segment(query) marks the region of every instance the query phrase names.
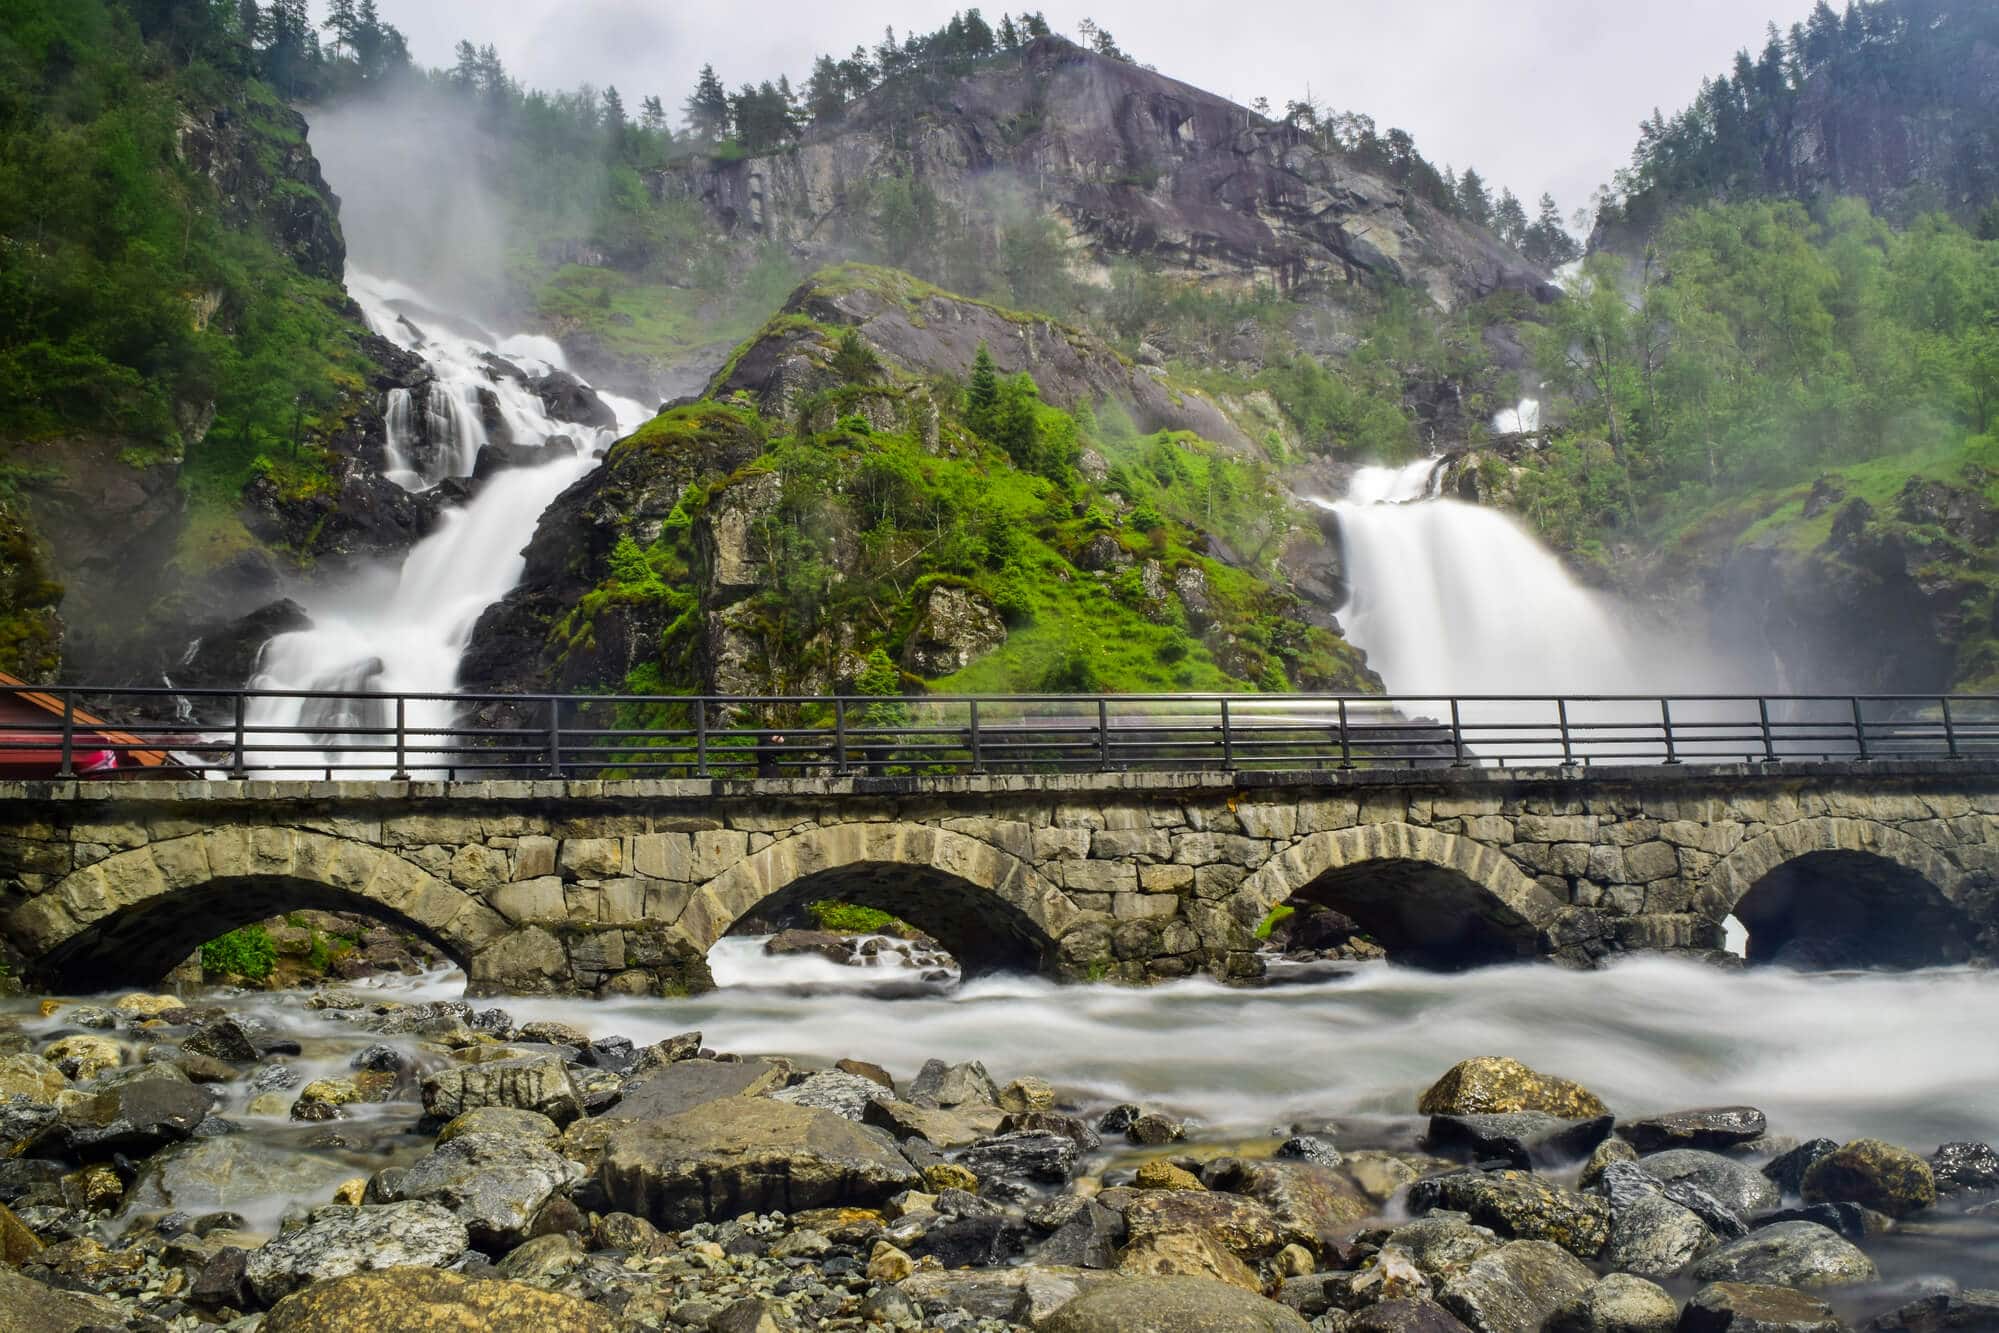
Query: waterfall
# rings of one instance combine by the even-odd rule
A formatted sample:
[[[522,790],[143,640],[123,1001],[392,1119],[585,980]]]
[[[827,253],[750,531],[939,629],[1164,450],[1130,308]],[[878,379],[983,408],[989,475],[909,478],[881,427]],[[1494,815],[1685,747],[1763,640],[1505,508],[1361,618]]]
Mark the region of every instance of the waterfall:
[[[1338,514],[1341,551],[1350,598],[1339,614],[1348,640],[1363,650],[1392,693],[1408,695],[1599,693],[1636,689],[1642,674],[1626,633],[1601,597],[1580,585],[1558,559],[1505,514],[1491,508],[1434,497],[1445,459],[1429,458],[1402,468],[1369,467],[1357,472],[1341,502],[1316,502]]]
[[[398,570],[368,570],[303,597],[313,628],[274,637],[264,650],[253,688],[331,694],[374,692],[449,694],[455,688],[459,662],[480,613],[514,587],[524,569],[523,549],[553,497],[593,468],[603,448],[651,415],[637,402],[600,393],[619,421],[619,429],[599,431],[552,419],[523,381],[485,359],[501,346],[519,349],[506,360],[531,376],[562,368],[560,349],[546,339],[500,341],[478,331],[448,328],[449,316],[416,324],[403,309],[426,310],[420,293],[352,272],[348,284],[376,332],[426,359],[433,377],[425,406],[431,448],[414,458],[413,401],[408,390],[392,390],[385,405],[389,477],[409,490],[426,490],[447,476],[468,477],[489,437],[480,410],[481,390],[492,393],[514,444],[533,447],[559,435],[583,445],[537,467],[513,468],[490,477],[464,505],[445,512],[434,530],[411,549]],[[374,764],[374,755],[339,755],[340,747],[381,746],[394,721],[392,704],[335,699],[267,698],[253,701],[246,720],[252,728],[273,728],[250,742],[282,748],[251,755],[252,768],[293,767],[303,776],[334,763]],[[411,702],[404,723],[410,730],[451,726],[458,712],[450,699]],[[426,755],[420,738],[412,742],[411,768],[441,767],[447,757]],[[383,753],[378,773],[392,770],[391,757]]]
[[[1520,400],[1514,407],[1502,410],[1495,414],[1491,426],[1493,433],[1502,435],[1535,434],[1541,430],[1542,406],[1537,399],[1527,397]]]

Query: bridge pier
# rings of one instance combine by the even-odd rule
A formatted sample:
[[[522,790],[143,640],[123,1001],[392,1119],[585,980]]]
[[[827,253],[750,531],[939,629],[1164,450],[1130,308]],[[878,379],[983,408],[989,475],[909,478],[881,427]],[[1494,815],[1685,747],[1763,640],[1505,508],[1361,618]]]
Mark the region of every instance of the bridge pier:
[[[884,907],[934,934],[969,966],[1138,984],[1201,974],[1239,981],[1259,972],[1253,930],[1276,904],[1318,900],[1352,915],[1395,955],[1442,966],[1538,957],[1584,967],[1635,952],[1704,953],[1719,948],[1724,918],[1738,914],[1772,958],[1801,940],[1823,953],[1895,939],[1875,963],[1986,960],[1999,953],[1999,763],[1961,761],[1519,771],[1486,769],[599,782],[52,782],[0,784],[0,950],[12,975],[54,990],[147,985],[208,937],[295,907],[361,911],[422,936],[464,967],[475,993],[683,993],[709,987],[706,951],[749,912],[826,896]]]

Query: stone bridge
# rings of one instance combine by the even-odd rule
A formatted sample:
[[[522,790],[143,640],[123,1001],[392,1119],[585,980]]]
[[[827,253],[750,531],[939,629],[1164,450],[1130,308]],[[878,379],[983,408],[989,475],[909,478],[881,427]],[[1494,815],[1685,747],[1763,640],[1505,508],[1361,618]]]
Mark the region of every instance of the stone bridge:
[[[1064,978],[1140,982],[1203,973],[1233,981],[1259,973],[1253,930],[1276,904],[1309,899],[1344,910],[1397,957],[1439,967],[1538,957],[1578,966],[1637,951],[1713,952],[1732,914],[1748,928],[1751,961],[1831,952],[1843,961],[1895,966],[1988,959],[1999,953],[1999,762],[1975,761],[1503,770],[1489,768],[1312,772],[594,782],[45,782],[0,784],[0,954],[14,976],[68,991],[152,983],[206,940],[242,924],[299,908],[360,911],[421,935],[463,966],[476,993],[680,993],[709,986],[706,950],[746,917],[825,897],[882,907],[933,933],[971,972],[1016,967]]]

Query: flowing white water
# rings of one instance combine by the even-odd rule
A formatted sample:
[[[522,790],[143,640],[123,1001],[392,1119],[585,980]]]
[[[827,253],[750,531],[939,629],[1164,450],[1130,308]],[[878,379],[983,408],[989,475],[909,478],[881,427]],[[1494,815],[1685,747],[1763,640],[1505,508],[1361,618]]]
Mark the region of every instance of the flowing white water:
[[[459,662],[480,613],[512,588],[522,575],[524,549],[540,516],[556,495],[595,466],[600,450],[650,415],[637,402],[600,393],[622,429],[600,431],[552,419],[539,399],[520,380],[490,370],[484,357],[502,351],[529,376],[563,368],[560,350],[551,340],[524,336],[501,340],[427,317],[421,294],[399,284],[352,272],[348,285],[376,332],[425,358],[436,376],[425,402],[431,450],[414,459],[413,398],[407,390],[392,390],[385,407],[390,478],[409,490],[424,490],[446,477],[469,477],[488,438],[479,404],[482,390],[491,393],[515,445],[542,446],[559,434],[581,446],[539,466],[506,470],[488,479],[468,502],[447,512],[396,570],[372,570],[307,597],[313,628],[276,637],[265,648],[253,686],[274,691],[449,693],[456,684]],[[375,738],[331,734],[348,727],[378,732],[394,723],[390,706],[328,700],[267,698],[253,701],[246,722],[255,729],[251,744],[272,747],[253,756],[253,767],[314,770],[333,762],[368,763],[368,756],[334,755],[336,747],[381,743]],[[456,707],[441,699],[410,703],[404,723],[412,731],[451,726]],[[418,743],[408,759],[412,772],[426,768],[426,754]],[[394,768],[391,755],[381,754],[381,773]]]
[[[1502,410],[1495,414],[1491,427],[1495,434],[1531,434],[1540,431],[1542,418],[1541,403],[1532,397],[1521,399],[1516,406]]]
[[[1601,693],[1632,689],[1642,673],[1625,634],[1602,599],[1576,582],[1558,558],[1497,509],[1432,496],[1444,462],[1433,457],[1399,468],[1363,468],[1354,475],[1346,500],[1318,503],[1336,513],[1350,598],[1339,614],[1347,639],[1362,649],[1394,695]]]

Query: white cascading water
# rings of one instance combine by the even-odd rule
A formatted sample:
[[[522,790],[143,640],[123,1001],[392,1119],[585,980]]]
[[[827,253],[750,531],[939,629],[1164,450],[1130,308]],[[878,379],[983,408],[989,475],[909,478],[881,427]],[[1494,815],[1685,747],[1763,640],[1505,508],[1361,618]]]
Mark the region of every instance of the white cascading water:
[[[1535,434],[1541,430],[1541,403],[1532,397],[1524,398],[1513,407],[1502,410],[1495,414],[1491,427],[1494,433],[1502,435]]]
[[[552,419],[530,389],[507,375],[489,375],[483,356],[498,353],[530,375],[564,367],[559,348],[549,339],[521,337],[497,341],[457,327],[447,316],[428,320],[422,296],[410,288],[355,272],[347,284],[375,332],[426,359],[436,378],[425,405],[432,447],[425,459],[414,458],[413,399],[407,390],[393,390],[384,406],[391,479],[410,491],[427,490],[446,477],[469,477],[488,436],[479,409],[479,390],[491,391],[516,445],[544,446],[552,436],[566,436],[580,448],[541,466],[509,469],[489,478],[465,504],[445,512],[434,531],[412,548],[399,570],[375,570],[308,596],[313,628],[273,638],[264,650],[254,688],[279,691],[425,693],[448,694],[456,684],[459,662],[480,612],[511,590],[523,572],[523,550],[552,498],[595,466],[602,448],[652,415],[636,401],[598,393],[619,420],[620,429],[599,431]],[[370,757],[333,754],[333,747],[380,743],[367,738],[326,734],[345,727],[378,730],[394,723],[390,704],[264,697],[253,701],[247,719],[254,745],[279,747],[254,755],[254,767],[310,770],[370,763]],[[409,703],[404,724],[413,731],[451,726],[458,712],[448,698]],[[444,765],[416,742],[408,758],[411,772]],[[377,773],[387,774],[395,765],[386,752]]]
[[[1625,632],[1600,598],[1577,583],[1558,558],[1497,509],[1437,497],[1445,460],[1432,457],[1400,468],[1370,467],[1356,473],[1343,501],[1315,501],[1338,515],[1339,537],[1350,599],[1338,614],[1348,640],[1362,649],[1393,695],[1604,693],[1632,689],[1640,674]]]

